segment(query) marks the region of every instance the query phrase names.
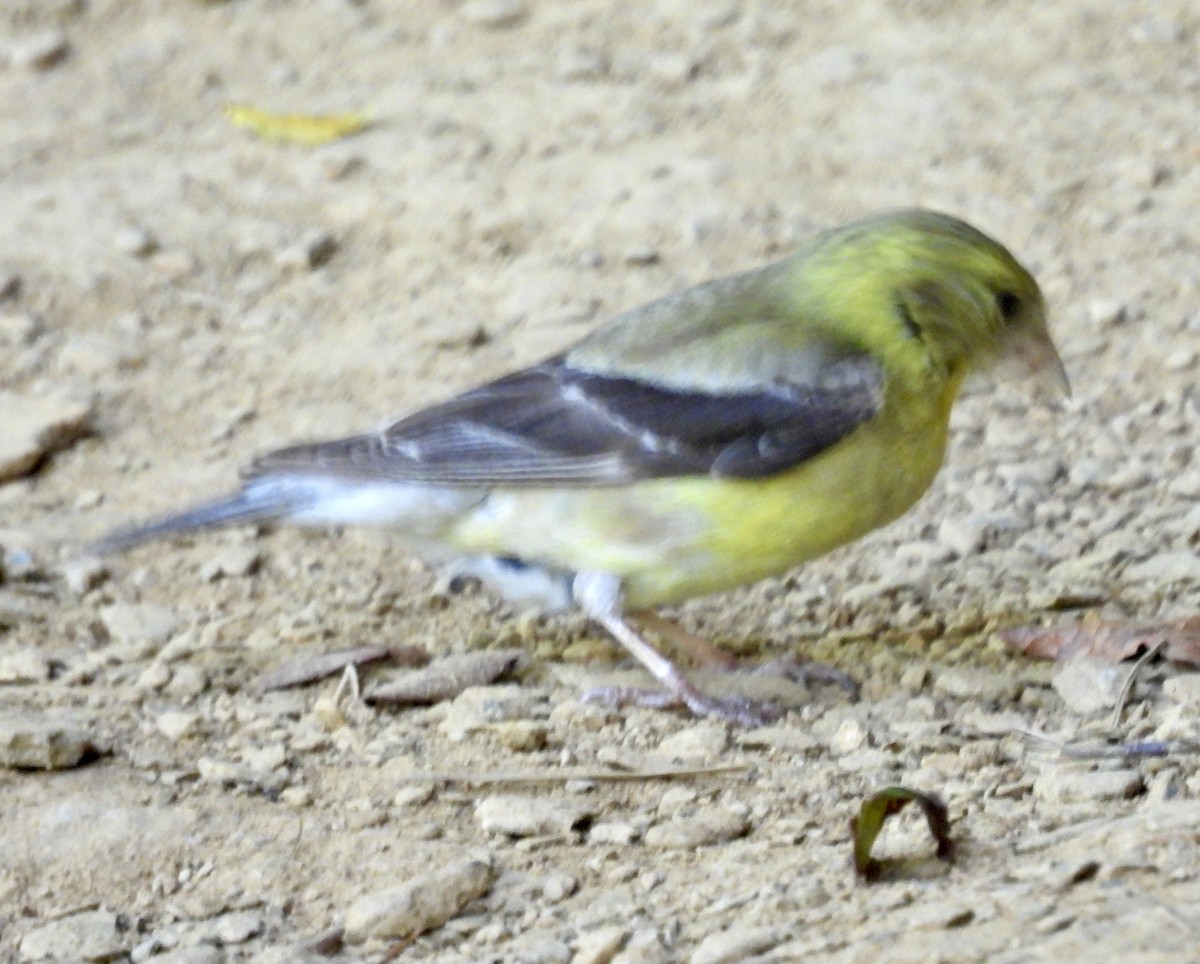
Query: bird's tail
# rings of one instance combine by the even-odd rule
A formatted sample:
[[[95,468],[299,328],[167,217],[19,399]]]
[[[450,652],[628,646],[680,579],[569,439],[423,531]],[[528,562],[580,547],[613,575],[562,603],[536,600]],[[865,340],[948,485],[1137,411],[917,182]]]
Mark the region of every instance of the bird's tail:
[[[254,480],[237,493],[140,525],[117,530],[90,546],[91,554],[102,556],[123,551],[143,542],[184,531],[219,527],[243,523],[275,520],[288,516],[305,507],[312,497],[303,487],[261,483],[266,480]]]

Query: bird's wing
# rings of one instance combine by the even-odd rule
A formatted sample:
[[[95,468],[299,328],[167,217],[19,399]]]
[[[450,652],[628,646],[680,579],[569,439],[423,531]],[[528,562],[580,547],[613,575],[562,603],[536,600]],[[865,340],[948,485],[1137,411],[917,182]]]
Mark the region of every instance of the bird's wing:
[[[810,367],[803,380],[773,380],[759,388],[719,391],[665,387],[644,379],[590,371],[571,364],[568,356],[554,358],[415,413],[378,432],[330,442],[290,447],[265,456],[252,466],[249,475],[306,474],[360,481],[400,481],[462,486],[612,485],[643,479],[696,475],[735,478],[760,478],[802,463],[834,444],[879,411],[884,393],[884,371],[867,354],[843,353]]]

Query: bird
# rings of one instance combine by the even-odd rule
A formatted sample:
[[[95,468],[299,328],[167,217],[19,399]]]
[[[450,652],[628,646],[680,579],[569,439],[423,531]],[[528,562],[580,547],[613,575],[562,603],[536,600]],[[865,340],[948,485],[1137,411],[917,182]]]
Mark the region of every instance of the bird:
[[[93,546],[103,555],[178,532],[244,523],[385,527],[420,558],[453,563],[511,602],[549,612],[576,609],[607,631],[657,681],[646,702],[682,704],[694,714],[752,727],[779,717],[779,707],[705,692],[647,640],[638,619],[661,626],[656,608],[781,575],[900,517],[926,493],[943,463],[952,408],[967,375],[1009,358],[1028,380],[1069,395],[1066,371],[1048,329],[1044,297],[1033,275],[997,240],[950,214],[913,208],[887,211],[814,234],[787,257],[757,269],[709,281],[620,314],[567,350],[358,435],[282,448],[253,460],[233,493],[145,524],[117,530]]]

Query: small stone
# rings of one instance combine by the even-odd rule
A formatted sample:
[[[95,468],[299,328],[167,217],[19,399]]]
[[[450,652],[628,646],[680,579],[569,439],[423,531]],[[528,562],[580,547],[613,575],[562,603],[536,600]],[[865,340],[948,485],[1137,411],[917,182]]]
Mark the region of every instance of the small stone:
[[[460,861],[416,877],[400,886],[360,897],[348,909],[345,916],[345,941],[356,945],[372,938],[383,939],[410,937],[443,925],[471,902],[486,893],[495,878],[496,873],[490,858]]]
[[[698,794],[695,789],[685,786],[673,786],[664,790],[659,799],[656,811],[659,816],[666,817],[679,813],[698,799]]]
[[[417,784],[400,788],[393,797],[392,802],[394,806],[404,808],[413,808],[421,806],[430,801],[434,795],[434,787],[429,784]]]
[[[7,347],[22,347],[33,343],[44,330],[44,322],[39,316],[28,313],[8,313],[0,315],[0,345]]]
[[[620,846],[627,846],[633,844],[640,838],[641,834],[638,828],[631,824],[622,822],[601,822],[591,827],[588,834],[588,842],[593,845],[606,844]]]
[[[209,942],[196,945],[183,947],[177,947],[164,953],[142,958],[156,964],[222,964],[228,959],[220,948]]]
[[[1200,673],[1188,673],[1168,678],[1163,684],[1163,691],[1164,695],[1185,707],[1200,708]]]
[[[467,23],[492,29],[502,29],[514,27],[523,21],[526,16],[525,4],[518,0],[472,0],[462,7],[462,14]]]
[[[283,745],[277,744],[269,744],[264,746],[244,750],[241,756],[243,764],[250,770],[259,775],[264,775],[272,773],[285,765],[287,761],[287,752]]]
[[[280,792],[280,798],[282,802],[295,809],[302,809],[311,806],[313,799],[312,794],[306,787],[296,786],[286,788]]]
[[[705,937],[689,958],[689,964],[734,964],[738,961],[744,961],[768,951],[786,939],[786,933],[775,927],[751,927],[734,925],[728,929]]]
[[[1162,552],[1125,569],[1125,578],[1131,582],[1147,582],[1159,585],[1168,583],[1200,581],[1200,555],[1188,550]]]
[[[698,71],[698,64],[693,55],[681,52],[671,52],[657,54],[649,64],[650,73],[653,78],[668,87],[678,87],[694,79]]]
[[[185,711],[167,711],[160,714],[155,720],[155,726],[162,735],[171,741],[177,741],[190,735],[197,730],[200,718],[197,713]]]
[[[714,806],[701,809],[687,817],[678,817],[668,822],[651,827],[644,836],[645,846],[662,849],[691,849],[729,841],[743,836],[749,829],[749,821],[745,814],[735,812],[724,806]]]
[[[519,720],[500,723],[495,726],[494,731],[502,744],[508,749],[517,752],[531,752],[542,749],[547,745],[548,727],[540,721]]]
[[[965,667],[950,667],[941,671],[935,679],[934,688],[939,693],[958,699],[981,700],[991,702],[1006,702],[1014,700],[1019,696],[1022,688],[1021,682],[1001,672]]]
[[[52,671],[52,662],[45,654],[33,647],[24,647],[0,655],[0,685],[26,684],[41,683],[49,679]]]
[[[1066,704],[1076,713],[1089,714],[1111,709],[1115,704],[1129,672],[1129,667],[1094,657],[1083,655],[1066,660],[1055,672],[1051,681],[1052,686]]]
[[[541,836],[545,835],[566,836],[593,817],[598,806],[594,803],[576,800],[560,800],[552,798],[500,794],[484,798],[477,803],[475,810],[476,818],[485,832],[503,834],[515,837]]]
[[[335,237],[329,231],[318,229],[303,236],[300,240],[281,251],[276,259],[277,266],[284,269],[313,271],[325,265],[337,251],[338,243]]]
[[[29,712],[12,711],[0,713],[0,766],[15,769],[31,769],[52,770],[72,768],[97,751],[95,744],[84,733],[61,722]]]
[[[567,873],[558,872],[550,875],[543,882],[541,888],[542,896],[552,902],[558,902],[565,899],[573,894],[578,890],[579,882],[577,878]]]
[[[0,390],[0,483],[32,473],[42,461],[55,452],[65,448],[90,431],[93,412],[92,404],[61,395],[31,396]]]
[[[165,607],[149,604],[114,603],[100,609],[100,620],[114,643],[127,649],[134,650],[140,655],[151,655],[171,637],[178,625],[178,618],[173,611]]]
[[[578,936],[575,942],[575,952],[570,964],[609,964],[626,943],[630,933],[629,929],[620,925],[613,925],[586,932]]]
[[[37,960],[103,962],[119,958],[127,950],[126,925],[114,912],[98,910],[74,914],[48,923],[27,933],[21,942],[19,950],[22,959],[29,961]]]
[[[160,248],[157,240],[151,233],[142,227],[134,226],[128,226],[118,231],[114,239],[114,245],[119,251],[137,258],[147,258],[156,252]]]
[[[1130,799],[1144,790],[1143,778],[1138,771],[1129,769],[1114,770],[1082,771],[1066,769],[1052,769],[1038,776],[1034,782],[1033,791],[1036,797],[1055,803],[1080,802]]]
[[[979,551],[986,544],[988,533],[988,525],[986,519],[978,515],[973,515],[966,518],[949,517],[943,520],[938,527],[937,536],[939,542],[951,549],[960,557],[966,557]]]
[[[214,936],[222,946],[241,944],[262,933],[265,925],[262,915],[256,911],[246,910],[223,914],[212,922]]]
[[[12,66],[19,69],[46,70],[58,65],[66,58],[70,51],[70,42],[61,30],[51,29],[27,37],[13,44],[9,50],[9,61]]]
[[[200,568],[200,575],[203,580],[211,582],[227,577],[235,578],[250,576],[257,572],[263,562],[263,555],[260,549],[248,546],[242,547],[238,546],[222,550],[203,563]]]
[[[1124,302],[1113,299],[1098,299],[1088,304],[1088,312],[1089,318],[1093,324],[1099,327],[1113,327],[1122,323],[1129,317],[1129,308]]]
[[[110,576],[110,571],[106,563],[100,559],[84,558],[71,561],[63,565],[60,570],[63,580],[69,589],[74,595],[81,596],[102,584]]]
[[[658,753],[672,760],[693,762],[712,761],[725,752],[729,744],[729,732],[726,726],[710,723],[700,723],[666,737],[659,745]]]
[[[135,688],[140,692],[156,692],[161,690],[171,682],[173,675],[171,669],[164,661],[156,660],[143,670],[135,683]]]
[[[831,752],[839,756],[848,754],[870,746],[870,733],[860,720],[853,718],[848,718],[841,723],[831,738],[829,747]]]

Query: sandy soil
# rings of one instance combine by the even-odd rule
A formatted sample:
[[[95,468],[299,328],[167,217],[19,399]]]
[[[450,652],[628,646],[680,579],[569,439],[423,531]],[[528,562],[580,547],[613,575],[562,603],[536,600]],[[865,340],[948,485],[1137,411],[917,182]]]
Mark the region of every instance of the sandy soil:
[[[1200,12],[1191,0],[1040,2],[511,2],[7,0],[0,24],[0,387],[24,398],[73,396],[93,403],[92,433],[0,492],[7,581],[0,588],[0,711],[83,732],[105,752],[90,764],[48,773],[0,769],[0,960],[320,961],[311,939],[364,913],[362,899],[420,877],[422,892],[452,900],[461,861],[477,859],[483,894],[400,952],[404,961],[948,960],[1181,960],[1194,952],[1200,925],[1200,782],[1194,757],[1065,761],[1050,742],[1200,738],[1200,686],[1177,666],[1146,667],[1115,726],[1113,674],[1078,667],[1096,701],[1072,692],[1054,667],[1009,654],[996,629],[1096,612],[1116,620],[1190,615],[1200,596],[1196,378],[1200,331]],[[111,527],[229,487],[239,465],[274,444],[355,430],[559,348],[618,311],[691,283],[769,261],[813,229],[886,207],[916,203],[951,210],[1002,238],[1034,268],[1046,291],[1077,395],[1057,410],[1028,403],[1021,386],[980,382],[956,412],[953,451],[935,490],[900,524],[789,577],[680,609],[682,622],[745,657],[817,656],[858,676],[863,700],[817,686],[782,724],[753,734],[654,710],[609,711],[580,703],[577,692],[618,666],[621,654],[580,620],[528,619],[472,591],[454,597],[382,535],[234,531],[144,548],[99,570],[78,567],[76,547]],[[438,654],[522,646],[527,656],[509,681],[424,710],[378,710],[332,695],[333,683],[260,695],[259,674],[302,655],[373,643],[421,645]],[[867,792],[899,781],[946,797],[961,850],[952,868],[936,862],[916,814],[885,831],[886,879],[866,887],[850,874],[847,821]],[[262,141],[231,125],[221,110],[230,101],[280,111],[371,111],[377,123],[359,137],[315,148]],[[377,938],[335,950],[335,960],[378,960],[401,945]],[[307,252],[321,235],[337,242],[329,260],[313,266]],[[666,780],[649,770],[730,767]]]

